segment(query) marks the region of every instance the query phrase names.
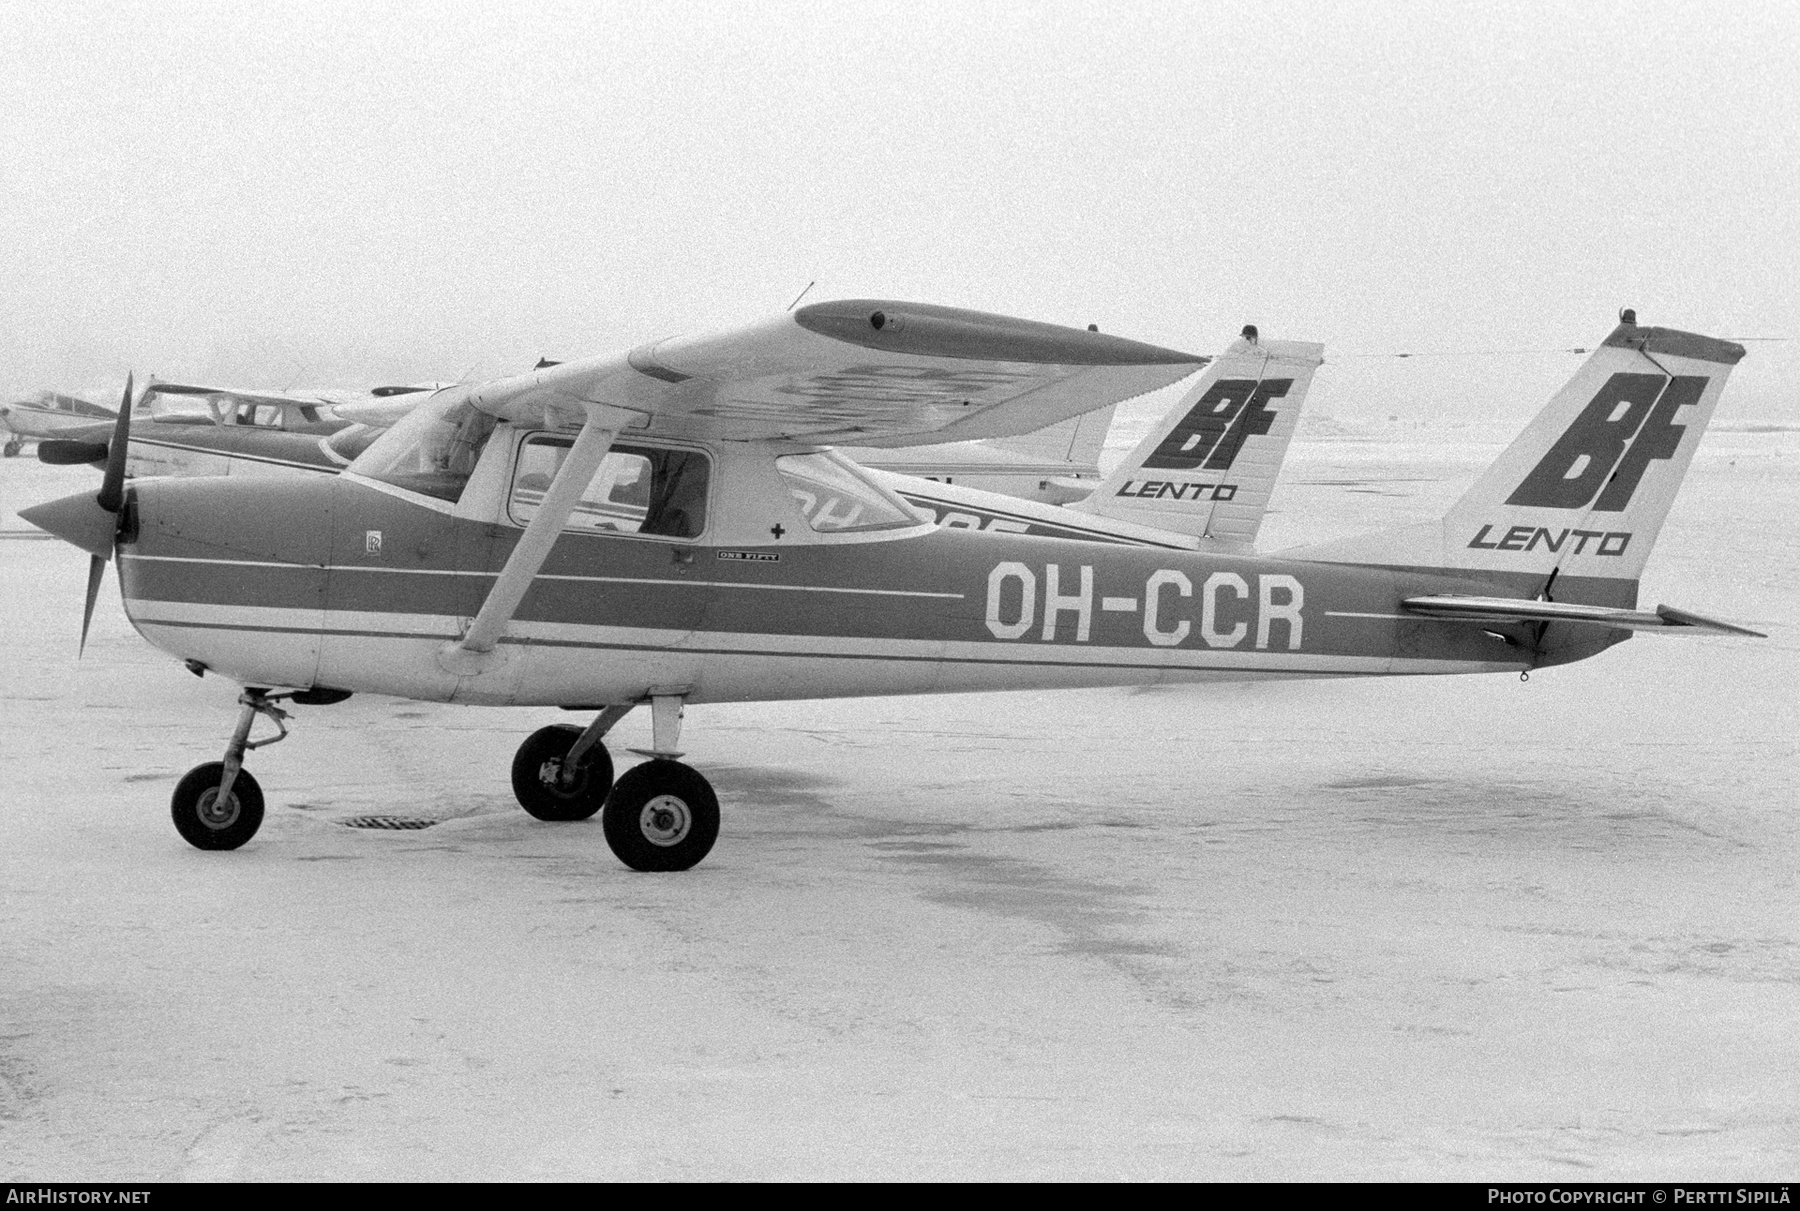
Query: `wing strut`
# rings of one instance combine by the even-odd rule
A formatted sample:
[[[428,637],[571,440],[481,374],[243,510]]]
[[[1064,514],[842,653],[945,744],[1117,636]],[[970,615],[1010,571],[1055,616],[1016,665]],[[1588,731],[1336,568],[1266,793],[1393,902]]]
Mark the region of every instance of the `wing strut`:
[[[590,408],[588,418],[556,475],[539,508],[523,532],[477,614],[460,640],[439,651],[439,664],[449,671],[465,675],[481,672],[499,662],[494,648],[614,441],[618,426],[609,409]]]

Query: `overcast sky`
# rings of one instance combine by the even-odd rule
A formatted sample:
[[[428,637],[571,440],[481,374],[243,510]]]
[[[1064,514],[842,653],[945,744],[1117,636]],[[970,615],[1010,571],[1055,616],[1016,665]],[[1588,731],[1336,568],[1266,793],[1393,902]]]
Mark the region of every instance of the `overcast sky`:
[[[1800,6],[1691,4],[927,4],[880,5],[78,5],[8,6],[0,36],[0,391],[102,383],[127,371],[268,387],[488,376],[779,311],[813,278],[815,299],[868,295],[939,302],[1077,324],[1207,353],[1254,320],[1266,334],[1327,341],[1322,402],[1389,412],[1368,394],[1399,382],[1396,407],[1491,407],[1518,364],[1532,387],[1575,367],[1553,357],[1357,361],[1350,353],[1558,348],[1596,343],[1627,304],[1645,321],[1727,336],[1800,336]],[[1726,400],[1756,412],[1800,414],[1800,342],[1754,345]]]

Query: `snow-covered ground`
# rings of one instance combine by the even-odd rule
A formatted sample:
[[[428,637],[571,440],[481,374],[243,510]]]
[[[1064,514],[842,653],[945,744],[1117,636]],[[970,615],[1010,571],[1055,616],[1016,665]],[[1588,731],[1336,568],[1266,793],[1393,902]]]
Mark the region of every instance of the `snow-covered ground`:
[[[250,758],[271,808],[260,837],[234,854],[191,850],[168,823],[167,795],[182,770],[219,755],[234,716],[234,686],[191,676],[129,631],[110,576],[85,660],[75,661],[85,557],[27,532],[15,509],[95,482],[91,472],[10,459],[0,474],[0,1177],[10,1179],[333,1178],[1773,1178],[1800,1163],[1800,543],[1800,433],[1709,434],[1650,565],[1643,596],[1769,630],[1770,640],[1640,637],[1589,662],[1532,676],[1304,683],[695,708],[683,744],[722,793],[725,831],[705,865],[678,877],[628,873],[608,853],[598,823],[544,825],[513,805],[506,770],[517,741],[560,713],[445,707],[367,698],[298,712],[294,738]],[[1409,430],[1384,441],[1315,432],[1295,445],[1264,548],[1435,515],[1497,450]],[[419,832],[356,831],[337,822],[367,812],[443,819]],[[632,717],[615,747],[644,743],[648,721]]]

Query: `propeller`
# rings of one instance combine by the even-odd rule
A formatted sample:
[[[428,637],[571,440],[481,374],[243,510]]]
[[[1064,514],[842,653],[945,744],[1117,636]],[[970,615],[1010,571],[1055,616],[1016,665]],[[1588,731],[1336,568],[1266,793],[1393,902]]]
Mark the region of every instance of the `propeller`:
[[[129,375],[111,438],[105,449],[104,475],[98,494],[78,494],[19,511],[19,517],[89,552],[90,559],[79,650],[84,651],[106,564],[112,558],[124,519],[126,501],[125,474],[128,453],[133,386],[133,378]]]
[[[129,372],[108,452],[102,485],[94,500],[101,508],[123,520],[122,516],[125,502],[124,483],[128,453],[134,377]],[[78,658],[83,654],[106,563],[110,557],[111,551],[107,556],[91,553]],[[119,525],[116,521],[113,535],[115,542]]]

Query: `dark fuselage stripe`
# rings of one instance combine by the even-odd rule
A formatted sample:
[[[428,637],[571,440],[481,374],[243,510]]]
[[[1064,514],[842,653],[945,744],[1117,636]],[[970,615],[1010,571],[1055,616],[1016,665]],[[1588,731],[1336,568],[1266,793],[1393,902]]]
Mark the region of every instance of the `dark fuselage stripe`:
[[[633,586],[740,589],[785,592],[822,593],[956,600],[966,600],[966,594],[956,593],[817,585],[790,585],[692,579],[591,576],[570,574],[540,573],[534,580],[548,582],[609,584]],[[215,567],[268,568],[316,573],[368,573],[394,575],[497,579],[499,572],[432,568],[411,569],[346,565],[312,565],[264,561],[144,555],[123,553],[120,558],[143,562],[201,564]]]
[[[522,647],[546,647],[667,654],[901,662],[906,663],[1072,668],[1082,668],[1100,671],[1119,669],[1155,671],[1242,671],[1236,666],[1193,664],[1080,661],[901,655],[736,648],[613,643],[591,641],[506,637],[498,641],[504,645]],[[141,619],[136,625],[214,631],[290,634],[303,636],[450,640],[456,637],[448,632],[388,631],[244,625]],[[1326,668],[1282,668],[1278,672],[1285,675],[1321,677],[1365,675],[1360,673]]]

